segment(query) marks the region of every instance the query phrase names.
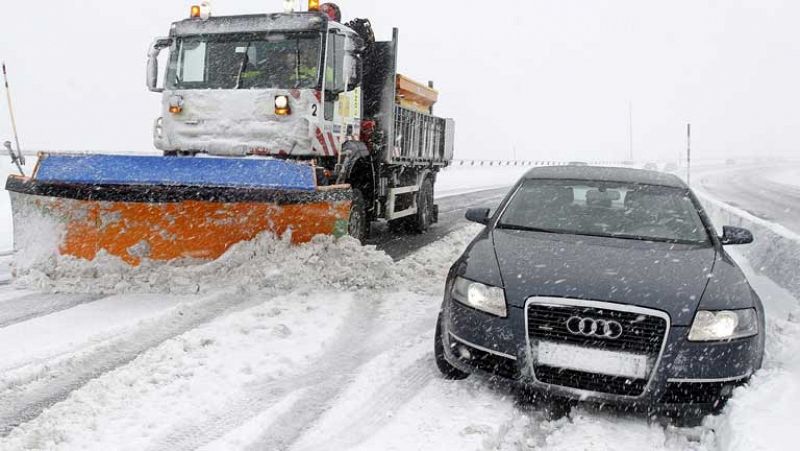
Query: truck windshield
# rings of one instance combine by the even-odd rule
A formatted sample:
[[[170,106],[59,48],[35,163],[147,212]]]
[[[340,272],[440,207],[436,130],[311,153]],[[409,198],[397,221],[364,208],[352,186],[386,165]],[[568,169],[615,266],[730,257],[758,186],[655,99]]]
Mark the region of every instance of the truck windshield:
[[[173,53],[167,77],[169,89],[286,89],[315,88],[319,83],[319,68],[321,60],[322,36],[318,33],[249,33],[184,37],[177,41],[177,51]]]

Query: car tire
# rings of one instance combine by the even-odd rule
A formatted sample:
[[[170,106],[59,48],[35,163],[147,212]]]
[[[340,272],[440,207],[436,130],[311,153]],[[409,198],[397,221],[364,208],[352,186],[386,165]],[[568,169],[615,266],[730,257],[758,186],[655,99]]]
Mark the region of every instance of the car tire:
[[[437,367],[445,379],[452,380],[462,380],[467,378],[470,374],[457,369],[446,360],[444,346],[442,322],[442,316],[440,314],[437,320],[434,343],[434,354]]]
[[[348,235],[363,243],[367,238],[369,234],[369,222],[367,218],[365,204],[363,196],[358,189],[353,190],[352,203],[348,224]]]

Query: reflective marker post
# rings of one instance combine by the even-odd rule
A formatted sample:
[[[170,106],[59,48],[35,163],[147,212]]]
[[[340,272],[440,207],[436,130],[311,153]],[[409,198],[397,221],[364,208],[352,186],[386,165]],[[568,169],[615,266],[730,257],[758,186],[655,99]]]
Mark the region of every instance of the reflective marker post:
[[[690,122],[687,126],[687,184],[691,185],[691,125]]]
[[[25,160],[20,147],[16,124],[14,112],[12,104],[11,96],[6,67],[4,61],[2,64],[2,72],[5,86],[7,101],[12,128],[16,145],[16,155],[14,152],[9,143],[5,144],[11,155],[13,163],[15,163],[20,172],[24,177],[24,173],[20,165],[25,165]]]

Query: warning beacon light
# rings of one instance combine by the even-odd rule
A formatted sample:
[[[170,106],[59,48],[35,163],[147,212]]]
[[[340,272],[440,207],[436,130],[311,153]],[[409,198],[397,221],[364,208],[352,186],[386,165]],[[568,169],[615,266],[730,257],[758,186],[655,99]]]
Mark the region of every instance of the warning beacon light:
[[[319,0],[309,0],[308,5],[308,11],[319,11],[320,9],[320,4]]]
[[[211,7],[209,1],[203,1],[198,5],[194,5],[191,7],[190,18],[195,19],[207,20],[211,15]]]
[[[325,3],[320,6],[320,12],[326,14],[331,21],[337,22],[341,22],[342,15],[340,8],[336,4],[332,3]]]

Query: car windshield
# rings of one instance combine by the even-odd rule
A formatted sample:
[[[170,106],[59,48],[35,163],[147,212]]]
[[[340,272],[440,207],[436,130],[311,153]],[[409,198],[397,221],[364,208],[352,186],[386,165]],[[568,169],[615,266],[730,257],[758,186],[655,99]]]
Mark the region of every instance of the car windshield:
[[[527,180],[522,184],[509,203],[498,222],[498,228],[529,230],[555,233],[692,244],[710,244],[709,235],[688,190],[658,186],[584,181],[542,180]]]
[[[257,33],[198,36],[182,38],[177,42],[178,50],[173,55],[168,76],[169,89],[284,89],[315,88],[319,83],[319,70],[321,59],[322,38],[321,33]]]

